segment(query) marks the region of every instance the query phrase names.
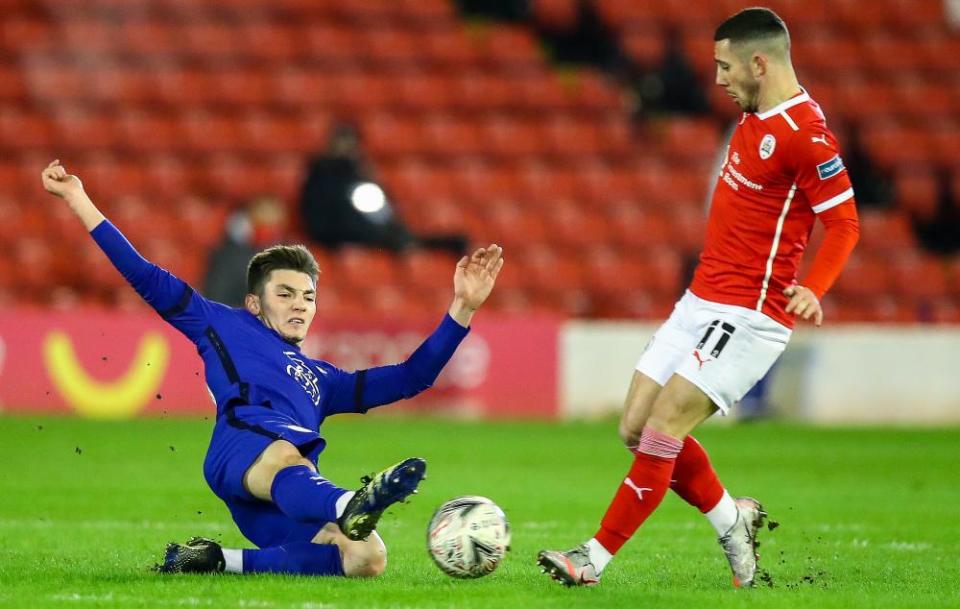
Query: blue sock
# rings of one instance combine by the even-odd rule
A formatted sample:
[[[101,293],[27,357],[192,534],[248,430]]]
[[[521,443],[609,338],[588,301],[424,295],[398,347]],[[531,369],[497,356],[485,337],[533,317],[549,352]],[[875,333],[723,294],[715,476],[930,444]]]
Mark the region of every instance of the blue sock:
[[[316,544],[308,542],[295,542],[265,549],[243,549],[243,573],[278,573],[312,575],[344,576],[342,561],[338,546],[331,544]]]
[[[271,487],[271,495],[274,503],[285,515],[299,522],[316,523],[337,522],[336,500],[347,491],[336,486],[307,467],[307,465],[286,467],[277,473]]]

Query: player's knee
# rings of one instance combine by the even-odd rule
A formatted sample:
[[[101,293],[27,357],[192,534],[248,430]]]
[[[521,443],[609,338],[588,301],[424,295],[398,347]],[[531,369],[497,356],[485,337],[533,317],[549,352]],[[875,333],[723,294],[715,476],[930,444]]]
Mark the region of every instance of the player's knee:
[[[639,442],[641,430],[635,430],[626,421],[621,421],[619,428],[619,435],[621,440],[627,448],[635,447]]]
[[[298,455],[286,455],[276,463],[276,471],[279,471],[288,467],[295,466],[306,466],[309,468],[313,469],[314,467],[312,463],[301,455],[297,454]]]
[[[343,561],[344,572],[349,577],[359,577],[370,578],[379,576],[386,570],[387,560],[385,547],[380,544],[354,544],[344,552]]]
[[[314,468],[313,464],[301,454],[295,446],[285,441],[278,441],[269,447],[263,454],[265,464],[275,473],[288,467],[295,466],[306,466],[312,469]]]

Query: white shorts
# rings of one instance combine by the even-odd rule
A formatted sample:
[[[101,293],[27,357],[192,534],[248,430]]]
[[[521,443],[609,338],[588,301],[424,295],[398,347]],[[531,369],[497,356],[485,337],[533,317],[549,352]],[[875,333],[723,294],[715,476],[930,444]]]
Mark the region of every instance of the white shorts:
[[[652,337],[636,366],[637,370],[663,386],[673,374],[681,375],[706,393],[725,415],[767,372],[786,347],[791,335],[791,330],[762,313],[744,307],[714,303],[701,299],[688,290],[678,302],[669,318]]]

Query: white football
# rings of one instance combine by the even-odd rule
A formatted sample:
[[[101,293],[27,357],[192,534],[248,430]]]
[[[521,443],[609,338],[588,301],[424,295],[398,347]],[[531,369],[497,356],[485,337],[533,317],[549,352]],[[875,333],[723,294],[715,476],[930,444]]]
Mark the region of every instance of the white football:
[[[459,578],[479,578],[492,572],[503,558],[510,545],[510,533],[509,524],[502,509],[489,499],[481,496],[464,496],[449,500],[437,508],[430,521],[427,532],[427,546],[431,557],[437,566],[448,575]]]

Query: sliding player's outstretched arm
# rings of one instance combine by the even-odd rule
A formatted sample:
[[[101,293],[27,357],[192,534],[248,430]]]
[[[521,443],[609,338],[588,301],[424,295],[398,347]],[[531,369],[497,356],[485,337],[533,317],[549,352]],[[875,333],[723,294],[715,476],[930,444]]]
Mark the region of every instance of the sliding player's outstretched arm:
[[[108,221],[85,192],[82,183],[78,177],[67,173],[59,161],[55,159],[41,172],[44,189],[65,201],[117,269],[143,299],[165,319],[191,338],[199,326],[195,321],[202,316],[200,303],[203,299],[196,296],[190,286],[172,274],[143,258],[112,223]],[[193,308],[198,310],[185,314],[187,308],[190,303],[198,304]]]
[[[458,262],[454,277],[454,299],[447,314],[437,328],[403,363],[373,368],[343,375],[330,396],[326,409],[327,414],[363,411],[373,407],[391,403],[401,399],[412,397],[432,386],[440,373],[468,332],[473,315],[488,298],[503,265],[502,248],[495,244],[477,250],[470,256],[465,256]]]

